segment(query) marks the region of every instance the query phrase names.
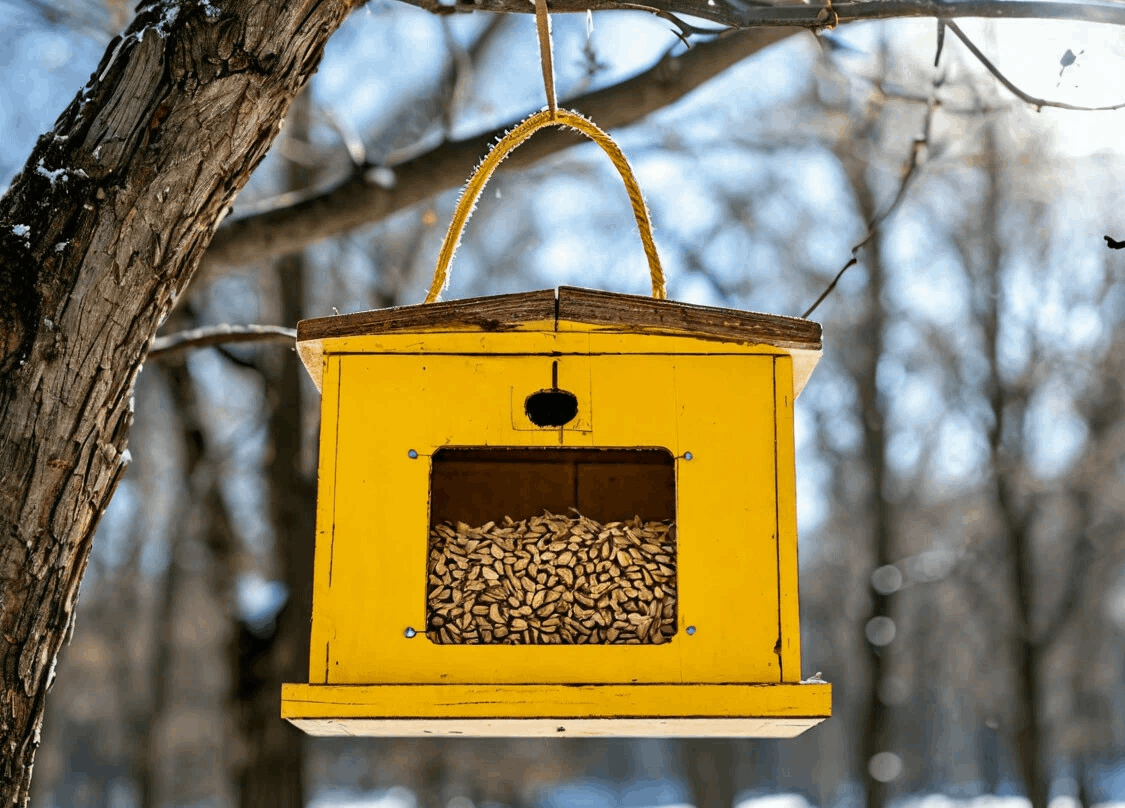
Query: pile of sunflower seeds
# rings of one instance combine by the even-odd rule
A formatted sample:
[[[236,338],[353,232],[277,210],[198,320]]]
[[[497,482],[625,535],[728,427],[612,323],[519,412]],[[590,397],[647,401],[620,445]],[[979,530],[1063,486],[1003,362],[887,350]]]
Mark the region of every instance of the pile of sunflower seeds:
[[[573,517],[549,513],[517,522],[506,516],[501,524],[490,522],[476,528],[460,522],[436,524],[431,531],[428,561],[427,638],[438,644],[663,644],[676,633],[676,604],[675,525],[669,522],[634,520],[601,524],[575,512]]]

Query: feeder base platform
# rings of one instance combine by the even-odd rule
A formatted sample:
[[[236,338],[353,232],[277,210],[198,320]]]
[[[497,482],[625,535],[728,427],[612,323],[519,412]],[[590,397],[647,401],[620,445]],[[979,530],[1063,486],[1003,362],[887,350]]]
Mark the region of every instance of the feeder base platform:
[[[282,717],[311,735],[377,736],[556,737],[600,736],[623,737],[736,737],[793,738],[831,716],[831,684],[818,682],[766,684],[715,684],[481,685],[477,684],[357,685],[285,684],[282,691]]]

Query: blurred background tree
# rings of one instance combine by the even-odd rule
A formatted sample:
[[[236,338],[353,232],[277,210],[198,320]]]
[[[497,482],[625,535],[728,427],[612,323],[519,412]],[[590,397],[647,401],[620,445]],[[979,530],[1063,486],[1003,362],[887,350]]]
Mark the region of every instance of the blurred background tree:
[[[34,806],[408,806],[462,808],[598,805],[730,807],[743,800],[825,806],[1025,797],[1037,808],[1059,798],[1087,805],[1125,800],[1125,353],[1125,286],[1101,235],[1124,233],[1118,113],[1030,112],[952,38],[935,69],[932,22],[858,22],[817,37],[761,28],[717,38],[696,35],[687,53],[667,19],[614,11],[555,17],[559,93],[616,131],[648,194],[673,299],[799,315],[856,256],[814,315],[825,323],[825,357],[797,406],[805,664],[835,684],[834,719],[794,741],[525,741],[307,739],[278,719],[278,684],[304,678],[319,399],[291,349],[276,343],[220,344],[152,356],[138,380],[131,465],[97,533],[72,645],[63,653],[39,751]],[[228,324],[294,325],[297,319],[421,301],[456,191],[490,133],[542,104],[532,19],[525,15],[436,15],[405,4],[374,1],[355,13],[331,42],[320,72],[292,106],[282,135],[245,190],[163,333]],[[596,150],[560,135],[532,142],[489,187],[458,256],[448,298],[571,284],[645,294],[647,269],[617,177]],[[0,183],[7,182],[131,13],[110,0],[7,0],[1,31]],[[1002,22],[964,27],[1035,94],[1095,106],[1117,102],[1103,77],[1120,75],[1125,48],[1118,29],[1060,22]]]

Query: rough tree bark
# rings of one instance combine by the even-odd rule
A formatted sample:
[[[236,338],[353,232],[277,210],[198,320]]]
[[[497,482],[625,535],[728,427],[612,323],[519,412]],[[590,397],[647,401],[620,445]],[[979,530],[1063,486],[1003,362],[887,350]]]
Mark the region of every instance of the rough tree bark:
[[[166,2],[143,3],[126,33],[112,41],[95,74],[38,145],[0,203],[0,668],[0,803],[19,805],[27,800],[44,707],[57,655],[73,625],[75,605],[95,526],[127,463],[124,444],[131,419],[132,386],[153,333],[189,280],[220,219],[272,142],[290,101],[319,64],[325,42],[355,4],[354,0],[309,0],[287,3],[233,0],[220,11],[210,4]]]

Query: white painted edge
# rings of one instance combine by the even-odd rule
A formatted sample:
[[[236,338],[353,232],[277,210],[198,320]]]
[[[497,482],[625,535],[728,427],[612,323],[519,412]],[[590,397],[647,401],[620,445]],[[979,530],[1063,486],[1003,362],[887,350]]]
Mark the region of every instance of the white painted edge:
[[[395,737],[688,737],[711,738],[793,738],[824,721],[825,717],[803,718],[786,717],[752,718],[610,718],[588,719],[560,718],[498,719],[472,719],[288,718],[290,722],[311,736]]]

